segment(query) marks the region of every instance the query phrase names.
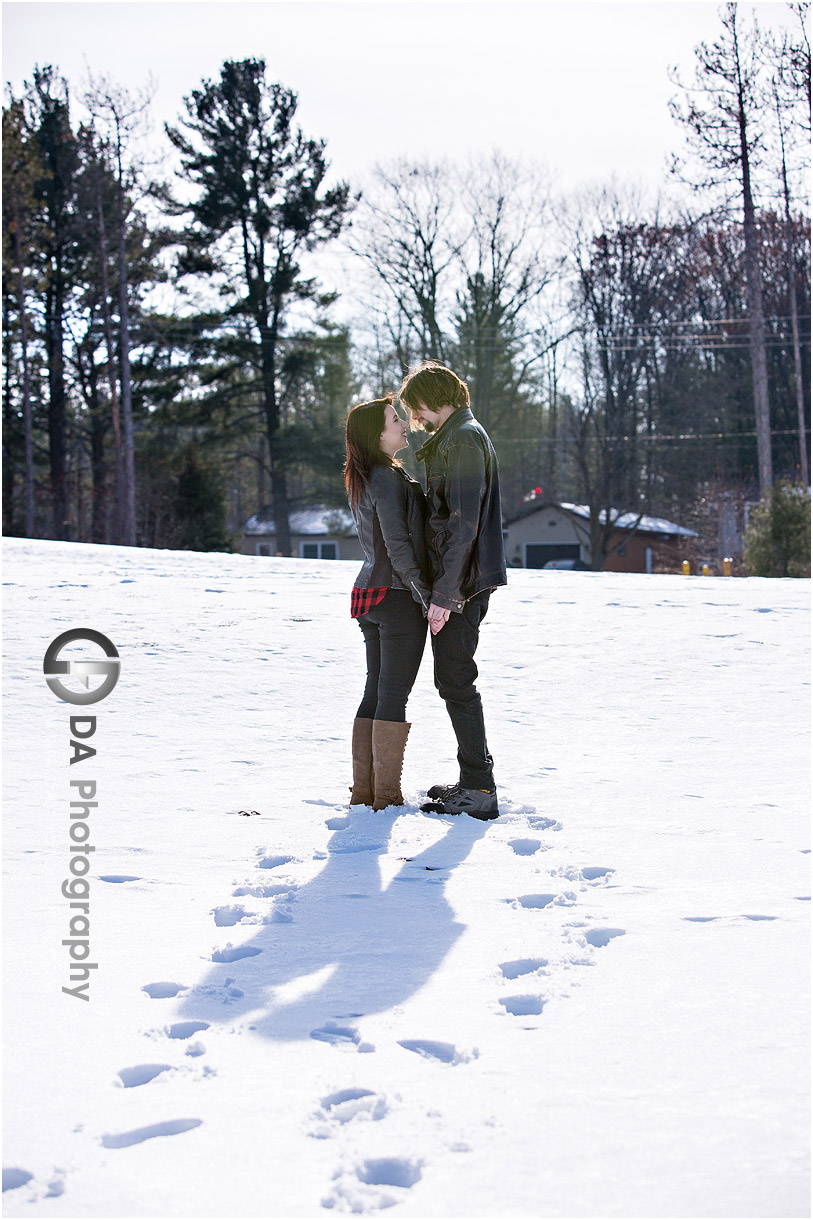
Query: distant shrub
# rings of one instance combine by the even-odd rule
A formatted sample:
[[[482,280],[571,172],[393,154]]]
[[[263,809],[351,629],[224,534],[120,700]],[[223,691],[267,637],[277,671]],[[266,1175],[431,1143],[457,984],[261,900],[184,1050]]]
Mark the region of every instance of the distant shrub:
[[[768,495],[750,515],[744,541],[744,564],[749,575],[767,577],[809,577],[811,573],[810,551],[811,543],[811,503],[807,488],[786,479],[777,482]]]

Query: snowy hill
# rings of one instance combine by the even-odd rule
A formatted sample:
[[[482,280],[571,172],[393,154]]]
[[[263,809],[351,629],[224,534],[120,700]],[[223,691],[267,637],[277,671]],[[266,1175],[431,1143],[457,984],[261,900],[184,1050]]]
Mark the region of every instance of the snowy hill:
[[[503,812],[492,824],[420,813],[426,785],[455,778],[453,733],[433,687],[429,648],[411,701],[402,811],[347,810],[350,727],[363,686],[363,645],[348,602],[356,565],[9,540],[5,541],[5,1213],[12,1216],[322,1217],[327,1211],[423,1217],[806,1216],[807,1191],[809,582],[511,571],[483,626],[477,662]],[[54,697],[41,672],[48,643],[74,626],[105,633],[121,654],[121,681],[104,701],[82,709]],[[89,825],[89,1001],[67,993],[72,911],[61,887],[69,874],[71,780],[96,783]],[[95,715],[94,755],[72,765],[70,717]]]

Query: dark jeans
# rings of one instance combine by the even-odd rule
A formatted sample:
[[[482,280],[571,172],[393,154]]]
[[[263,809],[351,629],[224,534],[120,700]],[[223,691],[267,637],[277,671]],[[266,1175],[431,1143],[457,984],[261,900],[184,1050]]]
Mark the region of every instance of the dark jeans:
[[[462,613],[451,613],[447,622],[439,632],[431,637],[434,656],[435,685],[447,708],[457,738],[461,785],[465,788],[494,789],[493,760],[488,750],[481,700],[474,684],[479,672],[473,659],[479,640],[479,628],[488,610],[490,590],[476,595],[465,603]]]
[[[416,678],[424,649],[427,625],[421,608],[408,591],[390,588],[381,603],[357,619],[366,642],[367,678],[363,699],[355,716],[361,718],[405,722],[406,704]]]

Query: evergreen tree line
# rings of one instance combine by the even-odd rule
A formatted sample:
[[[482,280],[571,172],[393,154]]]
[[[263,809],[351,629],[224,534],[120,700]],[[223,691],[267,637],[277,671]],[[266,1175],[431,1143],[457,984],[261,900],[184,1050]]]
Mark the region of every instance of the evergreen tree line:
[[[324,142],[304,135],[296,124],[297,95],[270,79],[263,60],[228,61],[184,101],[183,115],[164,132],[177,169],[169,182],[142,158],[138,130],[150,103],[105,80],[89,79],[77,125],[68,85],[54,67],[37,68],[19,97],[10,95],[3,113],[4,533],[28,536],[192,549],[230,550],[246,517],[264,505],[272,506],[279,552],[291,554],[289,513],[303,504],[342,505],[343,422],[349,405],[398,385],[405,369],[420,359],[441,358],[469,381],[474,411],[499,451],[507,515],[536,487],[548,499],[588,504],[597,566],[609,550],[613,510],[654,514],[693,524],[717,495],[757,500],[780,478],[809,481],[810,227],[801,190],[810,128],[810,59],[803,4],[797,4],[798,29],[779,43],[724,5],[718,41],[697,48],[693,85],[675,77],[674,115],[686,132],[686,156],[672,171],[694,194],[681,208],[615,182],[560,196],[541,167],[495,154],[464,164],[399,161],[377,167],[363,189],[330,178]],[[344,293],[327,281],[327,251],[343,259]]]

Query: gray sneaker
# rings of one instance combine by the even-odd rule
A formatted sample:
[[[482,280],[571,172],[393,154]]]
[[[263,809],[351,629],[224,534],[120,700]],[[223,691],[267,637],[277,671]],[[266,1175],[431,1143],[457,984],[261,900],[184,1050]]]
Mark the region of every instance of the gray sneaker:
[[[439,784],[434,785],[427,790],[427,796],[432,799],[445,801],[457,795],[461,790],[461,785],[459,781],[452,784],[445,785]]]
[[[452,815],[459,815],[465,813],[474,818],[485,821],[498,818],[499,814],[496,791],[489,791],[463,788],[457,785],[457,791],[450,793],[448,797],[425,804],[421,807],[423,811]]]

